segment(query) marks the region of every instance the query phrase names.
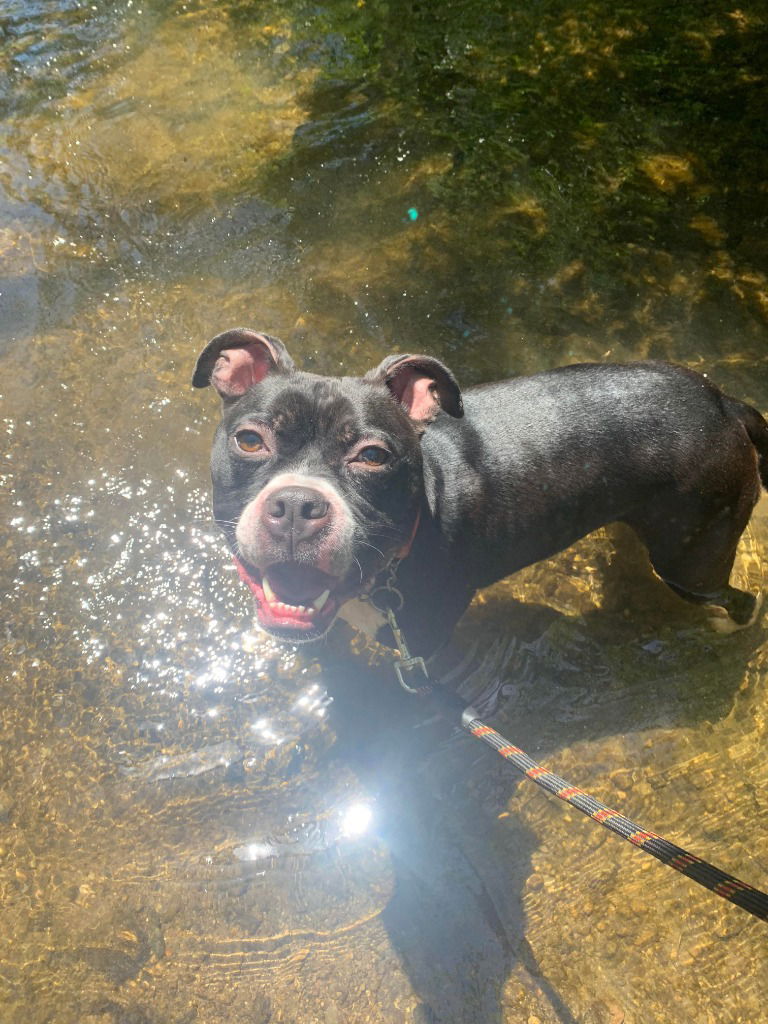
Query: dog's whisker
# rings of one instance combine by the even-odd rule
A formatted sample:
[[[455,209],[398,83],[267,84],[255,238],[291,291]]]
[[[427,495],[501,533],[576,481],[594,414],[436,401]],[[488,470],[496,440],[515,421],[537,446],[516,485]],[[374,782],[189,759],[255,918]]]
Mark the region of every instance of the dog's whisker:
[[[386,558],[384,552],[379,548],[372,544],[370,544],[364,541],[358,541],[363,546],[370,548],[378,553],[384,561]]]

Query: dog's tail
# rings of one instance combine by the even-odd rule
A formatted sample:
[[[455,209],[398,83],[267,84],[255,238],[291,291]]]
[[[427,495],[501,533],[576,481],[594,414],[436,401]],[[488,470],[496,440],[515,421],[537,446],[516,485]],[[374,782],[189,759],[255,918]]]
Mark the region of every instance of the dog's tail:
[[[760,476],[764,487],[768,490],[768,422],[757,410],[750,406],[732,399],[733,407],[737,416],[742,423],[748,435],[758,454],[758,464]]]

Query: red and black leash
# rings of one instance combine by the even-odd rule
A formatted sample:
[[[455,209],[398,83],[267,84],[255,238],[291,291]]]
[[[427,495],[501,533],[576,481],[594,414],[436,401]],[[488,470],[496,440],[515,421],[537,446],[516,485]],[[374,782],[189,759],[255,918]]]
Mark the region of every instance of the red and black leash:
[[[658,835],[645,829],[537,763],[519,748],[511,744],[494,729],[481,721],[472,707],[466,707],[462,715],[462,726],[466,731],[490,745],[497,753],[512,764],[529,779],[630,843],[725,899],[763,920],[768,920],[768,895],[714,866]]]
[[[481,721],[475,708],[468,706],[456,693],[432,684],[423,658],[411,657],[394,613],[402,607],[402,595],[395,589],[392,576],[389,581],[374,593],[380,595],[380,604],[374,603],[385,615],[393,632],[400,654],[394,665],[398,679],[405,690],[431,698],[441,712],[449,717],[459,714],[462,727],[471,735],[485,742],[529,779],[630,843],[761,920],[768,921],[768,894],[753,887],[703,860],[664,838],[647,830],[537,763],[518,747],[512,744],[493,728]],[[413,687],[405,681],[414,670],[424,678],[424,685]]]

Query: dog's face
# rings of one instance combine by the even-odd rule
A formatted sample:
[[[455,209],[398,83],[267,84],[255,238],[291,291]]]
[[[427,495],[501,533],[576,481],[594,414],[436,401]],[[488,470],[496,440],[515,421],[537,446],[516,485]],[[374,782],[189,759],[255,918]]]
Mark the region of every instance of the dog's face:
[[[271,634],[294,641],[317,639],[329,628],[342,604],[366,591],[387,562],[407,550],[416,528],[423,491],[420,435],[442,406],[456,417],[462,413],[459,389],[446,367],[426,357],[391,357],[365,378],[328,378],[298,371],[279,340],[241,328],[216,336],[200,356],[193,381],[198,388],[212,383],[223,400],[223,417],[216,434],[211,460],[214,514],[232,549],[240,575],[254,594],[258,623]]]

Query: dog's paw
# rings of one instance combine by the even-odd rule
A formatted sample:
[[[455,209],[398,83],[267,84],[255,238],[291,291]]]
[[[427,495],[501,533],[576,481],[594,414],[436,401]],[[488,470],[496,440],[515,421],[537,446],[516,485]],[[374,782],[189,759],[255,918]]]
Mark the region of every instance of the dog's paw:
[[[712,630],[722,635],[728,635],[749,628],[756,622],[762,607],[765,594],[762,592],[757,595],[751,614],[744,623],[738,623],[731,618],[726,609],[719,606],[709,606],[710,617],[707,622]]]

